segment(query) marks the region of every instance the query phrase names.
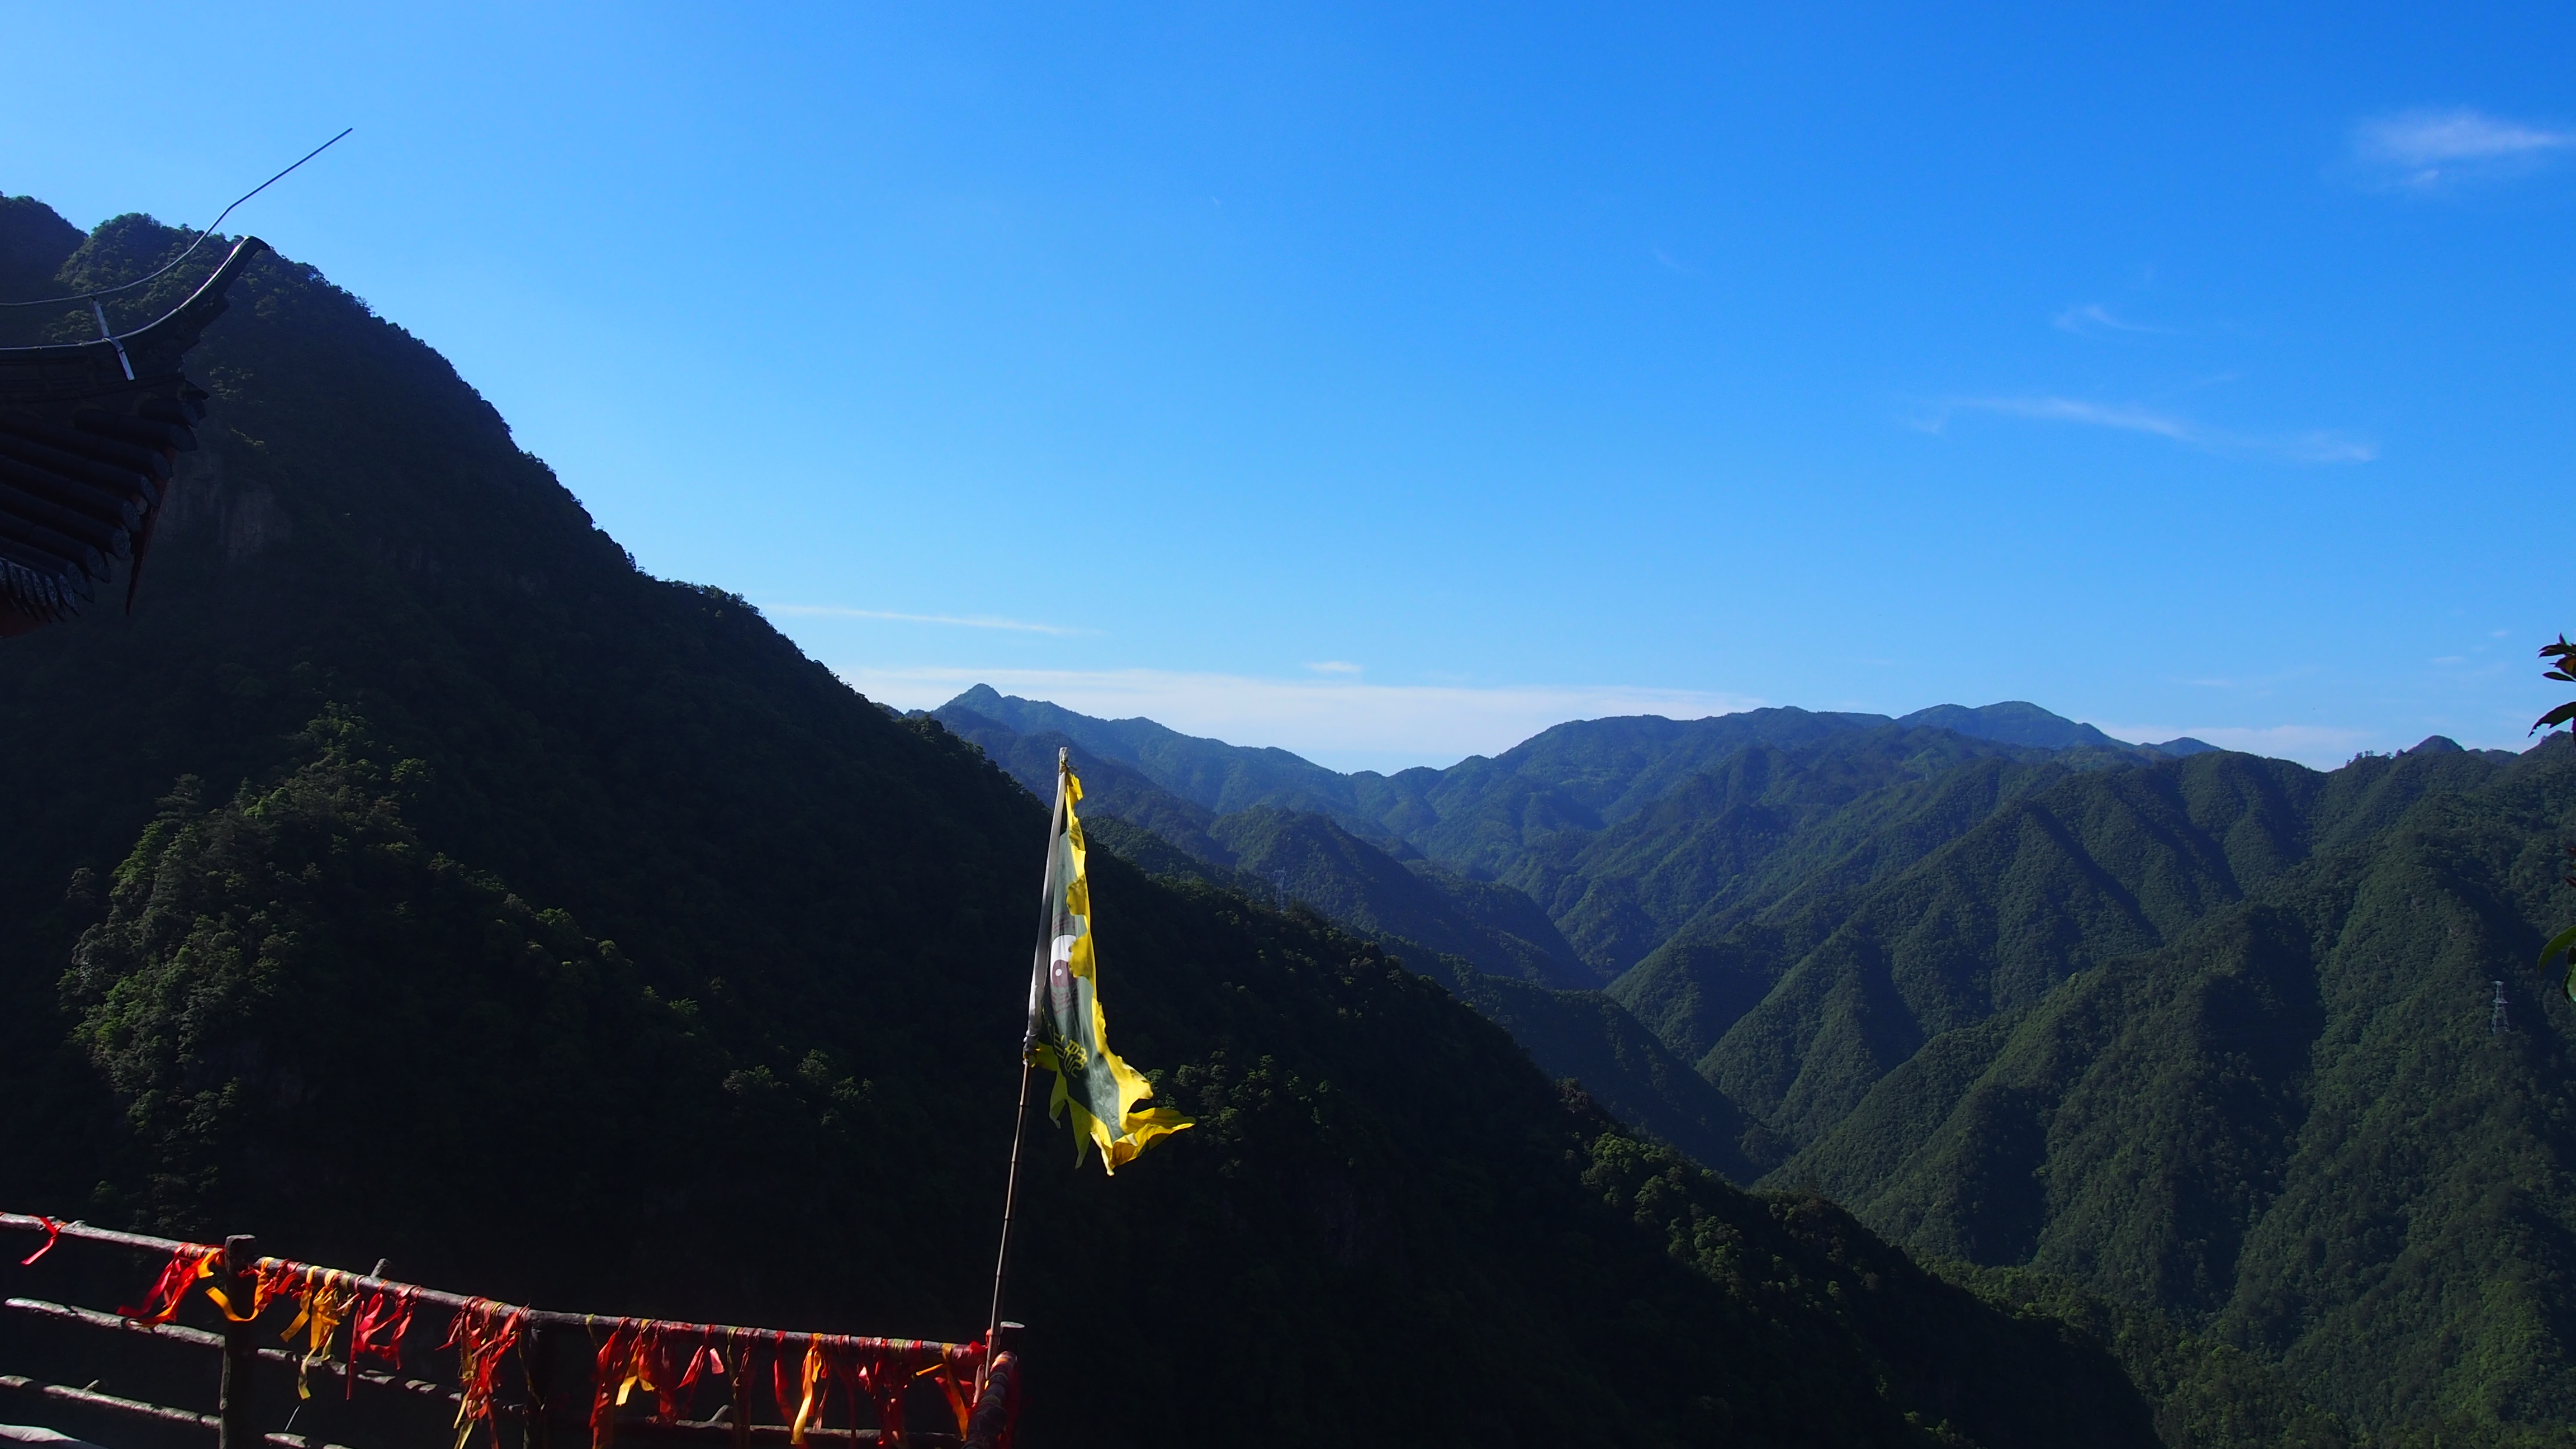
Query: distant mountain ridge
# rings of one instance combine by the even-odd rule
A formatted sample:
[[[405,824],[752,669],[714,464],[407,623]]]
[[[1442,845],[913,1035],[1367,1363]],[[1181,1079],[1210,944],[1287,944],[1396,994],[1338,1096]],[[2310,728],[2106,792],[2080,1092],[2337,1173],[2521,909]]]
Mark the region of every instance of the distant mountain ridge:
[[[1531,977],[1562,986],[1600,986],[1636,963],[1760,864],[1805,821],[1894,781],[1944,769],[1956,754],[2001,753],[2077,769],[2141,763],[2210,751],[2198,741],[2171,741],[2172,749],[2130,745],[2026,702],[1934,707],[1905,717],[1769,708],[1692,720],[1636,716],[1561,723],[1494,757],[1472,756],[1449,768],[1341,774],[1277,748],[1250,748],[1182,734],[1148,719],[1105,720],[976,685],[929,714],[990,751],[1036,793],[1049,789],[1054,741],[1082,752],[1105,787],[1096,804],[1217,866],[1236,867],[1235,851],[1209,833],[1217,816],[1261,809],[1317,815],[1400,861],[1435,861],[1455,878],[1510,886],[1536,898],[1579,964]],[[1709,783],[1748,749],[1841,752],[1821,773],[1799,764],[1763,786]],[[1563,964],[1557,941],[1526,942]],[[1494,957],[1466,952],[1488,970]]]
[[[1371,771],[1340,773],[1276,747],[1242,746],[1181,733],[1147,718],[1102,719],[975,685],[927,714],[966,711],[1024,735],[1061,734],[1099,757],[1135,768],[1176,794],[1220,814],[1259,805],[1363,814],[1403,836],[1417,801],[1455,799],[1461,792],[1438,783],[1512,779],[1533,771],[1563,785],[1595,784],[1573,795],[1605,820],[1616,820],[1640,794],[1653,795],[1679,771],[1710,763],[1752,740],[1791,745],[1840,730],[1894,725],[1945,729],[1970,738],[2056,750],[2095,749],[2147,759],[2181,757],[2218,748],[2187,737],[2152,745],[2134,745],[2025,701],[2007,701],[1980,707],[1940,704],[1903,716],[1771,708],[1679,721],[1656,716],[1625,716],[1560,723],[1494,757],[1472,756],[1442,771],[1419,766],[1390,776]],[[1575,757],[1590,757],[1590,769],[1568,768]],[[1596,785],[1612,780],[1625,788],[1605,794]]]
[[[1351,779],[1281,749],[1239,746],[1179,733],[1148,719],[1105,720],[1083,715],[1046,702],[1001,695],[988,686],[976,685],[931,713],[944,719],[953,711],[971,712],[1022,735],[1060,734],[1098,758],[1128,766],[1177,796],[1210,811],[1223,813],[1264,805],[1340,814],[1361,809]]]
[[[1060,747],[1085,779],[1087,812],[1107,844],[1154,870],[1305,905],[1381,943],[1509,1029],[1549,1074],[1579,1080],[1615,1112],[1742,1182],[1756,1179],[1778,1159],[1777,1137],[1692,1065],[1785,967],[1745,982],[1754,995],[1732,1008],[1693,986],[1683,1012],[1718,1010],[1705,1034],[1677,1024],[1664,967],[1631,983],[1632,968],[1682,932],[1697,938],[1838,880],[1855,887],[1909,864],[2012,798],[2070,774],[2169,758],[2025,703],[1937,707],[1905,717],[1776,708],[1681,722],[1647,715],[1565,723],[1494,757],[1472,757],[1445,771],[1339,774],[1289,753],[1183,735],[1148,719],[1104,720],[977,686],[928,714],[979,747],[1035,794],[1049,793]]]
[[[2516,1443],[2576,1411],[2576,1329],[2549,1288],[2575,1265],[2576,1133],[2555,1105],[2576,1095],[2576,1009],[2519,985],[2538,940],[2569,912],[2553,893],[2556,841],[2576,832],[2576,749],[2559,735],[2521,756],[2439,738],[2325,773],[2183,739],[2139,747],[2021,701],[1881,716],[1774,709],[1686,722],[1644,717],[1573,722],[1445,770],[1339,776],[1297,758],[1009,701],[999,708],[1123,750],[1099,809],[1187,818],[1232,867],[1242,843],[1301,841],[1294,896],[1366,933],[1508,1030],[1545,1072],[1577,1080],[1617,1113],[1740,1182],[1831,1191],[1879,1230],[2018,1301],[2118,1303],[2159,1317],[2143,1338],[2230,1344],[2357,1425],[2427,1426],[2445,1442]],[[2325,1412],[2240,1380],[2175,1391],[2159,1414],[2171,1446],[2240,1442],[2227,1417],[2270,1402],[2279,1442],[2343,1443]],[[1518,957],[1466,932],[1468,885],[1500,893]],[[1142,830],[1125,840],[1186,870],[1216,870]],[[2507,981],[2517,1028],[2489,1033],[2486,992]],[[1423,887],[1406,915],[1388,887],[1409,877]],[[973,730],[963,699],[940,712]]]
[[[2135,745],[2112,738],[2092,725],[2071,721],[2025,701],[2008,701],[1972,709],[1955,705],[1935,706],[1898,718],[1899,725],[1941,727],[1970,737],[2055,749],[2090,748],[2143,751],[2151,755],[2177,758],[2215,751],[2217,747],[2187,736],[2156,744]]]

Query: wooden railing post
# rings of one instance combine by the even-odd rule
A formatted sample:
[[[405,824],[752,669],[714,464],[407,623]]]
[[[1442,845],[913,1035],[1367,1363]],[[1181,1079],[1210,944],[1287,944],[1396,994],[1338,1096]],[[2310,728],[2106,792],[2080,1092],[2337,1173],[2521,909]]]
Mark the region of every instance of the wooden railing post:
[[[731,1371],[729,1378],[729,1399],[733,1449],[750,1449],[750,1397],[746,1391],[749,1356],[742,1347],[739,1335],[727,1344]]]
[[[526,1385],[526,1399],[523,1440],[526,1449],[548,1449],[552,1426],[550,1333],[541,1322],[529,1328],[523,1344],[522,1355]]]
[[[994,1354],[987,1366],[984,1389],[974,1406],[963,1440],[963,1449],[990,1449],[1009,1433],[1014,1418],[1018,1371],[1017,1355],[1007,1351]]]
[[[218,1410],[218,1449],[265,1449],[253,1416],[255,1397],[252,1380],[258,1356],[253,1323],[236,1321],[229,1312],[223,1327],[223,1362]],[[249,1314],[256,1302],[256,1264],[258,1256],[255,1238],[246,1234],[226,1237],[222,1267],[225,1293],[239,1313]]]

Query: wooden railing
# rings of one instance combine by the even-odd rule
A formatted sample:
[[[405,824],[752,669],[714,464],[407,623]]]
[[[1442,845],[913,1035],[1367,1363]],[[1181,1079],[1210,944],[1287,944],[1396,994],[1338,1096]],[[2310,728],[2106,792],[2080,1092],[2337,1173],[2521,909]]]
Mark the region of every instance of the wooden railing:
[[[0,1212],[0,1229],[43,1235],[34,1254],[0,1254],[0,1272],[36,1263],[62,1242],[92,1243],[162,1256],[162,1276],[146,1300],[111,1311],[16,1295],[0,1305],[23,1322],[220,1351],[222,1368],[211,1413],[0,1371],[0,1423],[23,1417],[9,1400],[53,1405],[77,1418],[103,1413],[130,1422],[214,1432],[220,1449],[345,1449],[292,1432],[297,1415],[323,1387],[345,1401],[363,1384],[374,1394],[404,1396],[449,1418],[458,1449],[476,1438],[503,1449],[505,1426],[519,1449],[605,1449],[619,1439],[835,1449],[864,1443],[997,1449],[1009,1442],[1019,1391],[1017,1355],[1005,1350],[985,1366],[986,1345],[863,1337],[546,1311],[258,1255],[253,1238],[233,1236],[217,1247]],[[451,1311],[445,1343],[436,1351],[408,1339],[411,1314],[423,1307]],[[271,1305],[294,1306],[303,1351],[262,1342],[282,1317]],[[453,1379],[416,1376],[409,1366],[450,1347],[459,1355]],[[273,1400],[259,1385],[261,1365],[295,1374],[294,1394]],[[904,1426],[906,1400],[936,1404],[937,1428]],[[174,1322],[183,1304],[217,1310],[213,1330]],[[722,1388],[724,1403],[706,1418],[688,1417],[706,1385]],[[779,1421],[761,1423],[758,1389],[766,1389]],[[755,1384],[752,1366],[766,1355],[770,1383]],[[311,1325],[317,1308],[327,1324],[317,1341]],[[860,1425],[863,1403],[878,1422]],[[584,1361],[569,1375],[562,1359]]]

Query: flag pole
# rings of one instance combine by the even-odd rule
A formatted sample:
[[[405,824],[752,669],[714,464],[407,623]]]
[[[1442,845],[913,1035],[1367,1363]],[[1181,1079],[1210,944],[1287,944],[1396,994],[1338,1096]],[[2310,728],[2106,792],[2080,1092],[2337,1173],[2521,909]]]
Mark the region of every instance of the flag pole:
[[[997,1341],[1007,1267],[1018,1174],[1040,1006],[1057,903],[1052,898],[1055,842],[1063,827],[1070,751],[1060,746],[1055,796],[1048,836],[1048,868],[1042,890],[1041,929],[1035,950],[1024,1024],[1020,1080],[996,1268],[983,1360],[977,1371],[976,1396],[979,1401],[989,1383],[993,1360],[999,1351]]]

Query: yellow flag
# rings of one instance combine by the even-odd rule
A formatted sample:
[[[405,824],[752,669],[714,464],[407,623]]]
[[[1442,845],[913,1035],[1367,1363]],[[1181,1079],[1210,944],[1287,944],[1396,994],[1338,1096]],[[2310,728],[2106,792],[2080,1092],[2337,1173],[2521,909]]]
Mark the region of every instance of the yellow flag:
[[[1050,1102],[1050,1120],[1060,1120],[1071,1109],[1078,1167],[1087,1145],[1096,1146],[1108,1173],[1133,1159],[1155,1140],[1194,1124],[1168,1107],[1138,1111],[1135,1104],[1153,1095],[1151,1084],[1107,1047],[1104,1017],[1097,993],[1098,975],[1086,870],[1087,847],[1076,809],[1083,792],[1070,767],[1060,763],[1058,829],[1052,839],[1046,889],[1050,923],[1044,943],[1044,985],[1037,1004],[1032,1060],[1056,1074]]]

